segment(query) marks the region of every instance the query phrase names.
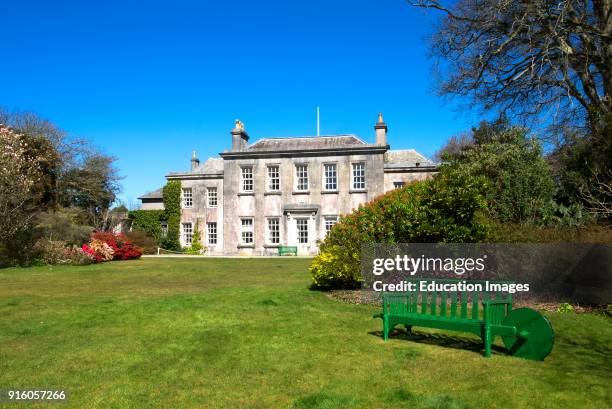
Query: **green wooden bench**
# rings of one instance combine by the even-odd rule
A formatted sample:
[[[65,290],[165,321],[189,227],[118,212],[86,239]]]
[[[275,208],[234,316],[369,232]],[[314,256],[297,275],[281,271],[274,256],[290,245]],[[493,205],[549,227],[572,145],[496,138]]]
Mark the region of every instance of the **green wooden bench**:
[[[297,255],[298,250],[297,246],[280,246],[278,251],[280,256],[291,254],[298,256]]]
[[[512,309],[512,294],[505,292],[463,291],[422,292],[418,291],[382,293],[382,313],[374,314],[374,318],[381,318],[383,322],[383,337],[385,341],[389,338],[389,333],[399,324],[404,324],[409,333],[414,326],[473,333],[481,337],[484,344],[484,357],[491,357],[491,346],[496,336],[501,336],[510,355],[536,360],[542,360],[551,352],[554,341],[554,332],[548,320],[537,311],[529,308]],[[408,282],[415,282],[418,290],[420,281],[455,284],[462,280],[446,279],[407,279]],[[471,283],[479,283],[486,289],[484,281],[467,281]],[[509,282],[489,281],[498,284],[509,284]]]

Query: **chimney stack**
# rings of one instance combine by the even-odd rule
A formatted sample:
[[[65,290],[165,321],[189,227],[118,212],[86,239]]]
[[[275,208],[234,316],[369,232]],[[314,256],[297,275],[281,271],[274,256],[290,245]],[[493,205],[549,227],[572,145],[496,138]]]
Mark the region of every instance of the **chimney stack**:
[[[200,164],[200,162],[198,158],[197,157],[195,149],[192,153],[191,164],[191,170],[195,170]]]
[[[378,120],[374,127],[375,131],[376,139],[376,144],[379,145],[387,146],[388,145],[387,140],[387,126],[383,119],[382,113],[378,113]]]
[[[234,128],[231,132],[232,138],[232,151],[243,151],[246,149],[249,138],[248,134],[244,128],[244,124],[238,119],[236,119]]]

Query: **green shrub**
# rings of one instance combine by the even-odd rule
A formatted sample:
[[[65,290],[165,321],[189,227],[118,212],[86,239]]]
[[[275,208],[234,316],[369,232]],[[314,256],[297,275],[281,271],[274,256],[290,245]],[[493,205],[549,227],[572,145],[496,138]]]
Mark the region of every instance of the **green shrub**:
[[[339,246],[333,245],[315,257],[309,269],[314,286],[320,288],[339,288],[352,289],[357,287],[360,282],[360,276],[355,269],[350,267],[359,263],[359,259],[355,259],[356,253],[351,252],[346,249]]]
[[[161,222],[166,220],[166,214],[164,210],[136,210],[128,212],[128,217],[131,222],[131,227],[132,231],[140,231],[144,232],[158,244],[161,244],[163,239],[162,235]]]
[[[163,247],[169,250],[177,251],[181,251],[180,238],[180,228],[181,206],[181,181],[170,181],[163,187],[163,198],[166,218],[168,225],[168,230],[167,235],[163,241]]]
[[[545,222],[543,213],[548,214],[551,221],[551,211],[561,217],[562,209],[556,209],[551,205],[556,189],[551,169],[542,154],[541,146],[534,138],[530,138],[525,128],[512,127],[505,123],[492,126],[484,122],[479,128],[473,130],[473,142],[454,153],[442,156],[460,173],[486,178],[488,186],[485,193],[488,203],[488,212],[493,219],[503,222],[522,222],[526,221]]]
[[[54,211],[47,211],[38,215],[36,219],[35,231],[36,236],[52,241],[62,240],[68,244],[80,246],[88,241],[93,228],[89,226],[80,225],[79,221],[82,217],[80,209],[68,208],[60,208]]]
[[[575,311],[575,310],[574,306],[569,303],[565,302],[565,303],[560,304],[557,309],[557,312],[564,313],[570,313]]]
[[[481,242],[489,236],[489,227],[477,213],[487,208],[483,193],[487,187],[483,180],[457,171],[451,167],[446,167],[434,179],[410,183],[402,188],[391,191],[360,207],[351,214],[344,217],[332,228],[320,245],[321,254],[313,260],[310,271],[314,286],[326,289],[337,288],[357,288],[360,284],[360,261],[361,245],[371,243],[391,243]]]

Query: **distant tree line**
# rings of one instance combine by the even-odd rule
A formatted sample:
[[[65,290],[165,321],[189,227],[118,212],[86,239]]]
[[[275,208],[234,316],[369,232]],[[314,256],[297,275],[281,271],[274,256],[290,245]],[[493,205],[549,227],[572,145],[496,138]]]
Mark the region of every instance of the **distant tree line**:
[[[113,213],[111,208],[120,190],[120,177],[114,164],[115,158],[102,152],[87,140],[72,137],[51,122],[29,112],[14,112],[0,108],[0,206],[0,264],[29,263],[36,257],[36,244],[41,238],[66,240],[78,246],[88,239],[92,230],[105,231],[111,227]]]

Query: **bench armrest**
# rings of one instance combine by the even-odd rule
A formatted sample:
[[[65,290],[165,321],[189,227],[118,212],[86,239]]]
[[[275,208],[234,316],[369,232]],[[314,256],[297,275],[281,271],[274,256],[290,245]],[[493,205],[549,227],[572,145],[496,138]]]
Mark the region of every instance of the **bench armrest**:
[[[483,309],[483,316],[485,324],[490,325],[500,325],[503,321],[506,316],[512,308],[512,304],[511,300],[490,300],[486,301],[482,301]]]

